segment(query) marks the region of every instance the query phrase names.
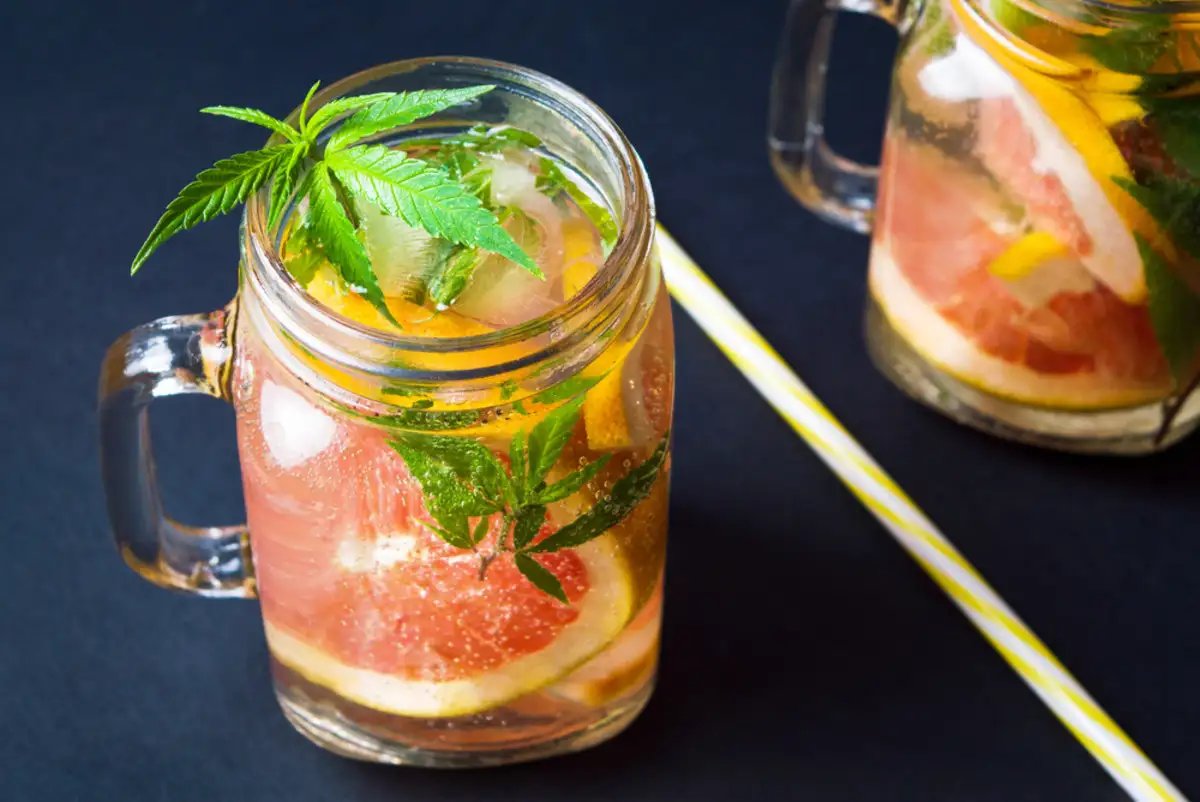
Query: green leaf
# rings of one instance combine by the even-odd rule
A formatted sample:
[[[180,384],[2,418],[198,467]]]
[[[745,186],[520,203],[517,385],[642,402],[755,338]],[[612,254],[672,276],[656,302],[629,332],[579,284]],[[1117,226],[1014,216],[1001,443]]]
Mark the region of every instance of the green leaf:
[[[503,494],[503,484],[507,477],[500,461],[491,450],[477,441],[464,437],[452,437],[407,433],[394,437],[391,443],[404,445],[408,449],[418,451],[449,469],[458,480],[467,484],[490,502],[497,502]]]
[[[311,282],[316,272],[326,261],[319,245],[312,237],[306,225],[296,225],[288,235],[284,243],[283,257],[285,265],[300,286],[305,287]]]
[[[1180,259],[1172,266],[1180,278],[1196,291],[1200,292],[1200,183],[1155,174],[1147,177],[1144,185],[1122,178],[1112,179],[1143,206],[1160,225],[1172,244],[1191,255],[1191,259]],[[1165,243],[1152,241],[1151,246],[1160,251]]]
[[[523,430],[519,430],[513,435],[510,445],[509,453],[510,463],[510,470],[518,502],[522,502],[524,497],[524,491],[528,469],[526,459],[525,434]]]
[[[309,139],[314,139],[338,116],[380,102],[385,101],[395,96],[395,92],[381,92],[376,93],[338,98],[322,106],[314,113],[307,126],[306,132]]]
[[[192,183],[188,184],[169,205],[135,256],[130,273],[135,273],[154,251],[164,242],[175,234],[230,211],[242,203],[269,180],[281,162],[290,157],[293,146],[283,145],[239,154],[216,162],[214,166],[201,172]]]
[[[603,380],[604,376],[583,376],[575,375],[533,396],[532,400],[536,403],[545,404],[553,404],[585,393],[598,383]]]
[[[409,409],[393,414],[364,416],[374,425],[386,428],[409,431],[430,432],[454,431],[474,426],[482,422],[483,416],[479,411],[455,411],[437,412]],[[342,407],[342,411],[354,415],[354,410]]]
[[[1200,177],[1200,141],[1195,132],[1200,129],[1200,112],[1192,98],[1180,99],[1146,98],[1142,101],[1146,106],[1154,131],[1158,133],[1164,148],[1175,164],[1181,167],[1194,177]]]
[[[543,277],[530,256],[522,250],[489,210],[473,195],[443,171],[381,145],[349,148],[326,154],[324,162],[355,196],[374,204],[383,211],[431,234],[462,245],[475,246],[497,253],[519,264],[539,277]]]
[[[450,306],[466,287],[478,264],[482,261],[475,248],[459,249],[453,257],[437,265],[427,280],[427,292],[441,306]]]
[[[307,154],[309,147],[308,143],[300,143],[292,146],[293,151],[289,158],[278,165],[274,173],[270,189],[270,198],[268,216],[268,229],[274,229],[293,194],[298,180],[302,171],[302,162]]]
[[[424,526],[432,531],[450,545],[462,549],[472,549],[476,542],[471,536],[468,522],[465,516],[449,513],[444,513],[440,516],[435,516],[442,526],[438,526],[425,521],[418,521]]]
[[[426,507],[442,526],[454,532],[458,531],[450,524],[459,516],[464,518],[462,526],[466,526],[465,517],[486,516],[499,511],[500,505],[485,497],[476,490],[462,483],[449,465],[436,457],[409,445],[403,439],[395,438],[388,441],[390,446],[399,453],[409,470],[421,485],[425,498]]]
[[[477,546],[486,536],[488,532],[490,524],[490,517],[481,517],[476,526],[472,538],[472,543]]]
[[[338,150],[354,142],[376,134],[406,125],[477,97],[494,89],[493,85],[482,85],[449,90],[420,90],[412,92],[401,92],[390,98],[362,109],[344,123],[340,129],[334,133],[328,144],[329,149]]]
[[[564,590],[557,577],[533,558],[523,553],[517,553],[515,557],[515,563],[520,573],[539,589],[565,604],[569,604]]]
[[[575,203],[595,227],[607,245],[612,245],[616,240],[619,233],[617,225],[610,212],[595,201],[566,176],[554,161],[548,158],[541,158],[540,163],[541,174],[537,180],[536,185],[539,190],[551,197],[563,190]]]
[[[524,550],[534,539],[545,523],[547,510],[544,503],[523,508],[517,516],[513,534],[513,548],[518,551]]]
[[[1200,353],[1200,300],[1174,272],[1148,241],[1139,234],[1135,234],[1144,264],[1148,295],[1149,314],[1156,337],[1176,383],[1181,386],[1193,376]]]
[[[573,433],[580,416],[584,397],[580,396],[547,414],[529,433],[528,446],[528,474],[525,481],[525,488],[536,488],[557,461]]]
[[[500,398],[502,401],[506,401],[512,398],[519,388],[515,380],[510,378],[504,381],[500,387]]]
[[[561,480],[545,488],[538,496],[538,502],[542,504],[548,504],[565,498],[577,492],[597,475],[609,461],[611,455],[605,455],[589,463],[579,470],[572,473]]]
[[[262,126],[280,134],[293,143],[299,143],[302,139],[300,133],[284,122],[260,110],[249,108],[225,106],[210,106],[200,109],[201,113],[227,117]]]
[[[543,143],[541,139],[534,134],[512,127],[499,127],[489,129],[480,139],[475,148],[482,152],[495,152],[510,148],[523,148],[532,149],[541,147]]]
[[[303,137],[307,135],[307,117],[309,104],[320,86],[320,81],[316,81],[307,93],[301,105],[298,119],[300,131]]]
[[[1168,13],[1141,14],[1140,23],[1127,28],[1112,29],[1099,36],[1084,36],[1079,38],[1079,47],[1082,52],[1093,57],[1107,68],[1117,72],[1140,76],[1149,71],[1154,64],[1168,49],[1175,47],[1172,38],[1161,34],[1170,26],[1171,18]]]
[[[670,434],[669,430],[650,457],[615,483],[609,495],[598,501],[589,511],[563,527],[551,536],[527,549],[528,553],[548,553],[579,546],[599,536],[619,523],[648,496],[666,459]]]
[[[318,162],[308,173],[300,194],[309,198],[308,222],[312,233],[321,244],[325,255],[355,292],[364,298],[398,328],[402,328],[388,308],[363,244],[357,235],[354,226],[340,200],[326,163]]]

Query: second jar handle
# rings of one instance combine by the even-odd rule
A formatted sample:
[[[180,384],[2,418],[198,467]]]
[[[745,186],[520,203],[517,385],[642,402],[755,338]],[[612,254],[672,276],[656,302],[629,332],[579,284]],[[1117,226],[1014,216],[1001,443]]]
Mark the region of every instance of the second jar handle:
[[[870,14],[895,25],[899,3],[885,0],[791,0],[772,78],[768,125],[768,141],[773,169],[790,192],[811,211],[829,221],[862,233],[870,232],[874,210],[879,168],[841,157],[825,141],[823,120],[826,72],[836,13],[842,11]]]
[[[114,343],[107,352],[100,376],[99,399],[101,466],[111,528],[125,561],[142,577],[159,585],[209,596],[254,597],[255,588],[246,526],[196,527],[180,524],[164,514],[150,439],[148,407],[155,398],[181,394],[200,393],[227,400],[226,377],[233,358],[226,335],[232,307],[214,313],[163,318],[133,329]]]

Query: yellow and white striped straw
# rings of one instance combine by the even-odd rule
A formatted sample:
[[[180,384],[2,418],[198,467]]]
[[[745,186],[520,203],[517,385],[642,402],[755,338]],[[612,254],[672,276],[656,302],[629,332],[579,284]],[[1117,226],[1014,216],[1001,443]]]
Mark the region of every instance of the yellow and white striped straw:
[[[934,525],[853,438],[660,225],[658,239],[664,274],[671,294],[767,400],[949,596],[1029,686],[1134,800],[1187,800],[1103,710]]]

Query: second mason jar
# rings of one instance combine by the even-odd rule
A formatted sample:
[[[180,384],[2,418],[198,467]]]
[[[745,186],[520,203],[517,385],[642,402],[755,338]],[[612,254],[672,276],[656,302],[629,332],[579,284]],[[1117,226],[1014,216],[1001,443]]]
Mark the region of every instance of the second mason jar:
[[[826,216],[872,230],[867,336],[874,362],[907,393],[961,421],[999,435],[1049,447],[1090,452],[1140,453],[1161,448],[1193,430],[1200,419],[1200,401],[1193,392],[1200,369],[1200,242],[1194,225],[1200,208],[1200,151],[1194,145],[1200,119],[1200,52],[1196,22],[1170,4],[1109,4],[1072,0],[920,0],[900,6],[879,4],[875,11],[895,19],[902,31],[875,202],[870,201],[873,174],[830,159],[810,130],[799,160],[776,159],[789,177],[800,176],[801,198]]]

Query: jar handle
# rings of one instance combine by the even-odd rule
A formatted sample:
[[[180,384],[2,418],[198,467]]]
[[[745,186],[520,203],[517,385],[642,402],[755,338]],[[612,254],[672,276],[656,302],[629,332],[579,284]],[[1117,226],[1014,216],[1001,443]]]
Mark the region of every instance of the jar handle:
[[[877,166],[862,164],[838,155],[825,141],[823,117],[827,63],[837,11],[842,10],[873,15],[895,25],[902,0],[791,0],[772,78],[768,124],[768,141],[773,169],[788,190],[808,209],[826,220],[861,233],[869,232],[872,224],[879,170]]]
[[[165,515],[159,490],[150,436],[148,407],[155,398],[197,392],[229,401],[228,376],[233,356],[227,337],[227,324],[233,320],[236,300],[226,309],[207,314],[165,317],[131,330],[111,345],[102,364],[99,387],[100,452],[103,481],[112,532],[125,562],[142,577],[158,585],[213,597],[255,597],[256,591],[246,526],[194,527],[180,524]]]

